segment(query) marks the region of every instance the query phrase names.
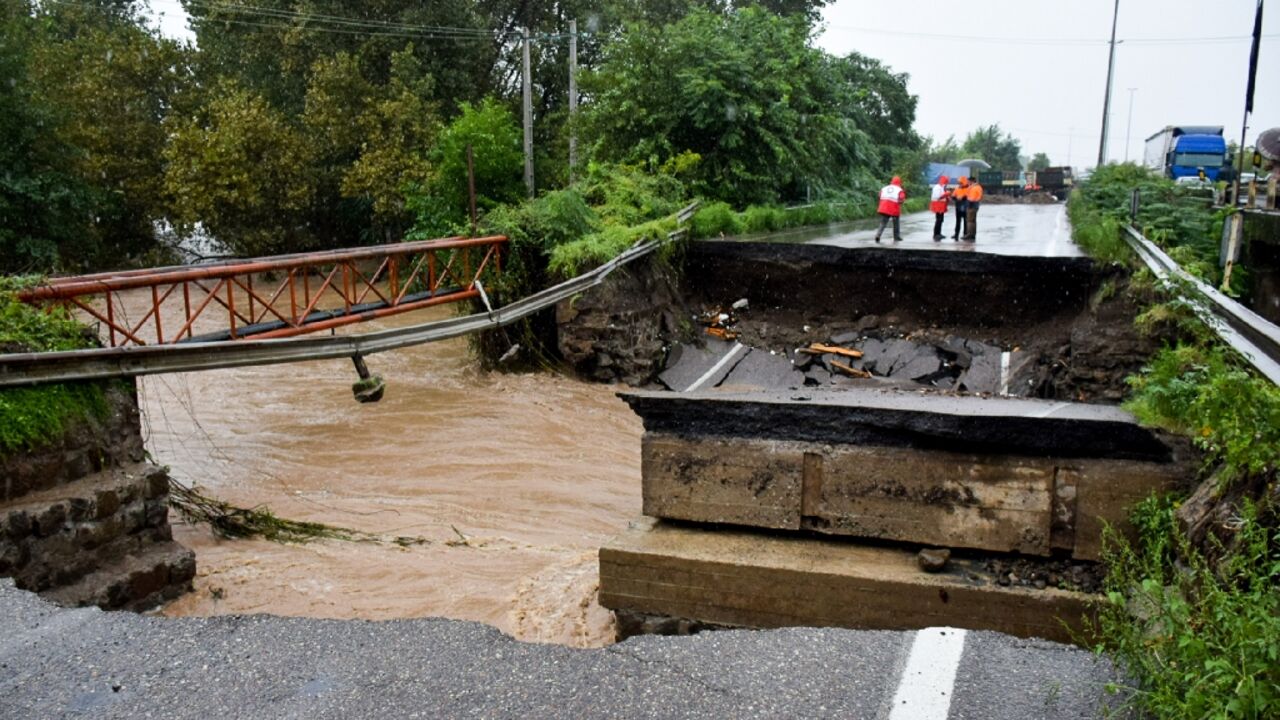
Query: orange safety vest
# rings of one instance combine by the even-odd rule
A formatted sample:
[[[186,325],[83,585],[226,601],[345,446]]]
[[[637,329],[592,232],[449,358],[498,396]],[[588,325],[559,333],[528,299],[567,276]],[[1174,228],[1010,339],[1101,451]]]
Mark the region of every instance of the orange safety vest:
[[[969,186],[966,196],[970,202],[977,203],[981,201],[983,196],[983,189],[981,185],[975,182]]]
[[[966,185],[960,185],[953,191],[952,196],[957,203],[967,199],[970,186]]]

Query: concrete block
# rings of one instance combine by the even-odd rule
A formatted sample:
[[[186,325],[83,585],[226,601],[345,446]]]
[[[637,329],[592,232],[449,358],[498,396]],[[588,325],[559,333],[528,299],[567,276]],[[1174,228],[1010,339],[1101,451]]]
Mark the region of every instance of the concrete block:
[[[1110,525],[1132,541],[1136,535],[1128,519],[1128,513],[1135,504],[1156,492],[1168,490],[1183,485],[1190,469],[1180,464],[1161,464],[1126,461],[1083,460],[1074,461],[1060,469],[1059,476],[1076,485],[1076,514],[1072,553],[1076,559],[1101,560],[1104,526]]]
[[[647,432],[642,441],[642,493],[644,513],[648,516],[707,522],[732,523],[779,529],[799,529],[803,451],[797,443],[772,443],[766,448],[748,439],[706,439],[693,444],[677,437]]]
[[[1023,637],[1039,637],[1062,642],[1078,640],[1090,596],[1060,590],[1002,587],[982,579],[972,561],[953,559],[944,572],[926,574],[918,569],[914,552],[831,540],[788,537],[722,529],[712,531],[647,520],[608,543],[600,552],[600,603],[610,609],[693,620],[697,622],[746,627],[823,626],[875,629],[915,629],[934,626],[995,630]]]
[[[906,451],[895,448],[869,447],[837,447],[818,456],[823,460],[821,492],[815,506],[806,510],[806,526],[825,532],[924,544],[1048,555],[1049,549],[1054,468],[1052,461],[1012,456],[970,455],[938,451]]]

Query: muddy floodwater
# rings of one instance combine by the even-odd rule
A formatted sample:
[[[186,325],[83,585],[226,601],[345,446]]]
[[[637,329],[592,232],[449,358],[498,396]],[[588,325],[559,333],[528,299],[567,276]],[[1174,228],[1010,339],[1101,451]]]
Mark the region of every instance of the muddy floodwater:
[[[478,371],[463,338],[370,356],[370,370],[385,377],[389,388],[380,404],[359,405],[350,396],[355,373],[349,360],[337,360],[143,378],[140,382],[147,446],[157,462],[171,467],[174,478],[239,506],[266,506],[282,517],[333,524],[380,535],[421,537],[422,544],[325,540],[299,545],[216,538],[207,526],[187,525],[174,513],[175,539],[197,552],[196,590],[162,610],[172,616],[262,613],[311,617],[380,619],[437,616],[486,622],[522,640],[595,647],[613,642],[612,616],[596,604],[598,547],[640,513],[640,422],[609,386],[589,384],[548,373],[514,375]],[[449,310],[431,310],[360,325],[359,332],[445,317]]]

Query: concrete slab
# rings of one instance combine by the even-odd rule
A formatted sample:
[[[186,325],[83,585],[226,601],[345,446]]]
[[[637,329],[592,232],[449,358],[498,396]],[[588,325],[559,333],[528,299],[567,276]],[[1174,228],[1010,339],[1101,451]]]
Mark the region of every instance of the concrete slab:
[[[1117,407],[1017,398],[989,398],[849,387],[763,392],[698,392],[694,393],[626,392],[618,394],[642,417],[646,430],[691,436],[749,437],[784,440],[1036,456],[1128,459],[1163,462],[1172,460],[1171,450],[1152,433],[1138,424],[1132,415]]]
[[[983,581],[977,567],[964,560],[954,560],[943,573],[927,574],[918,569],[913,552],[822,539],[800,538],[722,529],[713,531],[643,519],[600,550],[600,604],[611,609],[685,618],[722,625],[768,628],[798,625],[858,628],[909,629],[939,626],[995,630],[1022,637],[1038,637],[1066,642],[1081,639],[1082,619],[1089,615],[1089,596],[1050,588],[1044,590],[1004,587]]]
[[[1183,464],[1120,460],[1047,458],[749,438],[693,437],[647,431],[642,441],[642,511],[651,517],[709,523],[723,523],[781,530],[809,529],[821,533],[954,548],[964,548],[1045,556],[1061,550],[1081,560],[1100,560],[1102,530],[1105,524],[1130,533],[1128,514],[1133,505],[1156,490],[1172,488],[1194,472]]]
[[[799,387],[804,384],[805,375],[796,369],[789,358],[784,354],[775,354],[761,348],[752,348],[720,383],[723,388],[740,388],[775,389]]]
[[[712,388],[721,382],[750,349],[738,343],[708,338],[703,345],[680,343],[673,345],[667,360],[666,368],[659,376],[659,380],[668,388],[677,392],[683,392],[691,389]]]

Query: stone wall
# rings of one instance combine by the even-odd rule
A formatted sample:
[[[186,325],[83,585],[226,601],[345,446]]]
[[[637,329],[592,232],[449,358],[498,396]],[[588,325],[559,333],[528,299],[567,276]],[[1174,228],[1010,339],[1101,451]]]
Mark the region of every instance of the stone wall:
[[[85,419],[42,448],[0,459],[4,479],[0,499],[0,576],[12,576],[19,588],[39,592],[64,605],[97,605],[104,608],[144,609],[189,591],[195,568],[193,553],[172,541],[168,517],[169,480],[166,470],[145,462],[136,395],[131,386],[113,382],[106,387],[109,412],[106,417]]]

